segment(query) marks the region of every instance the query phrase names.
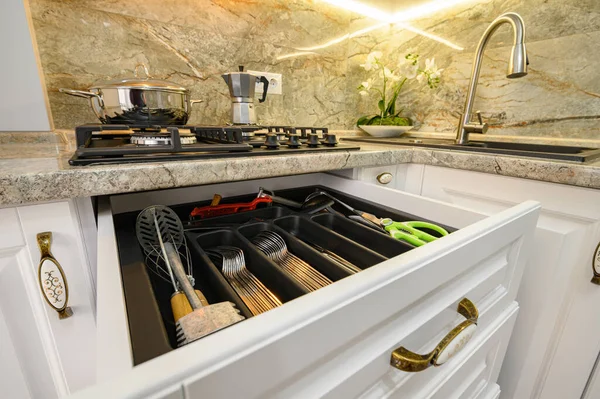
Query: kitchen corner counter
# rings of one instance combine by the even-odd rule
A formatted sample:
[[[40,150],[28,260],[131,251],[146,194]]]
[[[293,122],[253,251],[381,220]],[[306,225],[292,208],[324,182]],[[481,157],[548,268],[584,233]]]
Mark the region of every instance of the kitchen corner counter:
[[[204,160],[72,167],[67,163],[74,150],[74,141],[70,134],[57,134],[54,140],[38,140],[28,139],[16,140],[0,139],[0,206],[4,206],[81,197],[161,189],[280,176],[293,175],[343,169],[411,163],[439,166],[600,189],[600,161],[584,164],[528,158],[521,158],[395,146],[391,147],[361,143],[361,151],[346,151],[306,154],[291,156],[281,155],[254,157],[226,158]]]

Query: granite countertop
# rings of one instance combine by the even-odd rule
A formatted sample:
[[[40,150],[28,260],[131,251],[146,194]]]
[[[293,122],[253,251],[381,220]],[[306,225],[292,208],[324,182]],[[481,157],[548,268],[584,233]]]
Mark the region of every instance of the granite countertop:
[[[179,187],[353,168],[411,163],[440,166],[571,185],[600,189],[600,161],[583,164],[548,160],[396,146],[385,146],[359,143],[362,150],[315,153],[290,156],[282,155],[132,164],[83,166],[73,167],[67,163],[75,148],[73,132],[40,133],[0,133],[0,206],[4,206],[63,199]]]

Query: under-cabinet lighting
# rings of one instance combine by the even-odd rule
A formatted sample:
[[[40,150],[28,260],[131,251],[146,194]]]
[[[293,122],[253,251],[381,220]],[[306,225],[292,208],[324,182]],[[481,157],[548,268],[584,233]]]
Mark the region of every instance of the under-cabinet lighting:
[[[282,60],[284,59],[297,57],[301,56],[319,54],[315,52],[303,52],[305,51],[302,52],[292,53],[280,56],[277,57],[277,60]]]
[[[339,37],[328,41],[320,45],[309,47],[298,47],[296,49],[301,51],[299,52],[288,54],[277,57],[277,60],[280,60],[308,55],[319,54],[313,51],[326,48],[342,42],[348,39],[370,32],[388,25],[388,23],[380,23]],[[464,48],[445,39],[402,22],[395,23],[395,25],[412,32],[443,44],[460,51],[464,50]]]
[[[350,0],[322,0],[328,3],[337,6],[364,16],[369,17],[381,21],[390,23],[390,12],[385,12],[374,7],[372,7],[358,1]]]
[[[414,27],[404,22],[414,19],[422,17],[435,12],[455,5],[474,0],[436,0],[398,12],[391,15],[388,13],[354,0],[322,0],[328,3],[360,14],[383,22],[352,32],[330,40],[322,44],[309,47],[296,47],[299,52],[283,55],[276,58],[278,60],[316,54],[314,50],[324,49],[342,42],[349,39],[381,28],[389,24],[393,24],[409,31],[438,42],[457,50],[462,51],[464,48],[446,39]]]
[[[408,24],[401,22],[394,24],[401,27],[404,29],[408,30],[421,36],[426,37],[433,40],[460,51],[464,50],[464,48],[447,40],[443,38],[414,27]]]
[[[388,12],[372,7],[358,1],[350,0],[322,0],[330,4],[359,14],[371,18],[384,22],[391,23],[408,21],[427,16],[441,10],[449,8],[462,3],[469,2],[475,0],[435,0],[416,6],[405,9],[392,14]]]
[[[326,48],[339,43],[343,42],[343,41],[372,31],[383,27],[389,24],[386,23],[381,23],[350,33],[346,34],[337,38],[330,40],[323,44],[310,47],[303,47],[305,48],[296,47],[297,50],[304,51],[311,51]]]

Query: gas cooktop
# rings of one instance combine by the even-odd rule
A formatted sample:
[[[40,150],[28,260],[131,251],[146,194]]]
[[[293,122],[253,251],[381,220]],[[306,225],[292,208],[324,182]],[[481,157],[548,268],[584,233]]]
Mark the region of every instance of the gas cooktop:
[[[339,143],[335,134],[330,134],[327,128],[276,126],[159,126],[89,124],[77,127],[75,131],[77,148],[69,163],[75,165],[149,162],[194,159],[249,156],[288,155],[315,152],[349,150],[360,150],[358,146]]]

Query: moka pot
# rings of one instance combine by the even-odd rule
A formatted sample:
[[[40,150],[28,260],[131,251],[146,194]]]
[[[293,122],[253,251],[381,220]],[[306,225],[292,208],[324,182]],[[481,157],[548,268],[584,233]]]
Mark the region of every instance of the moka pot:
[[[262,96],[259,100],[261,103],[265,101],[269,84],[268,79],[264,76],[258,76],[250,73],[244,72],[244,66],[239,66],[239,72],[234,72],[223,74],[222,77],[228,85],[232,103],[231,108],[232,123],[238,125],[253,125],[257,124],[256,114],[254,108],[254,102],[255,88],[257,81],[265,83]]]

